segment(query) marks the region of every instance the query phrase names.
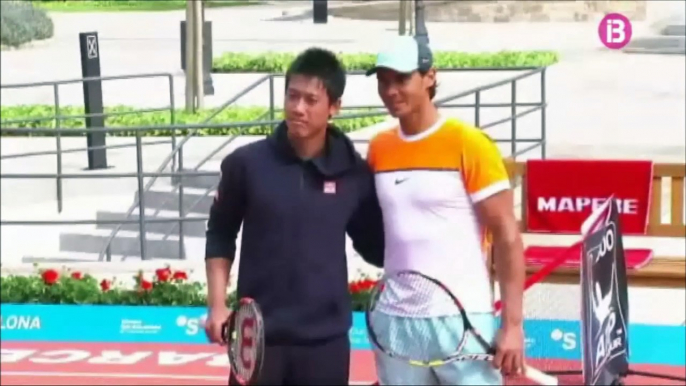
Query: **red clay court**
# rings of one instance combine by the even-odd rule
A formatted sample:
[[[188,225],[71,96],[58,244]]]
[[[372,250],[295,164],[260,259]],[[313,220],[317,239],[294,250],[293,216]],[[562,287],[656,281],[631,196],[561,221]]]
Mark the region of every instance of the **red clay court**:
[[[227,357],[222,347],[208,345],[156,344],[98,344],[23,342],[2,342],[2,368],[0,384],[5,385],[211,385],[226,385],[228,368]],[[353,355],[351,370],[351,385],[372,384],[376,379],[371,352],[357,351]],[[580,370],[579,362],[558,360],[532,360],[531,364],[545,371]],[[674,375],[683,377],[686,372],[686,368],[675,366],[658,366],[636,365],[632,369]],[[682,385],[686,383],[633,376],[624,381],[629,385]],[[561,385],[579,385],[583,383],[581,375],[565,375],[559,377]],[[508,379],[507,385],[522,385],[529,384],[526,379]]]

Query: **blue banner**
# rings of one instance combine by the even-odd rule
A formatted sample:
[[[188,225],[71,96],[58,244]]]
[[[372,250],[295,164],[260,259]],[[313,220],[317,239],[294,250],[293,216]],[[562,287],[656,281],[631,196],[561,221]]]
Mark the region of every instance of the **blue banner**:
[[[97,306],[91,305],[27,305],[1,304],[0,309],[0,340],[9,341],[112,343],[152,343],[207,344],[202,321],[206,315],[206,309],[202,307]],[[633,324],[629,326],[630,344],[630,359],[632,363],[658,364],[686,366],[686,349],[683,344],[686,339],[686,329],[682,326],[666,326]],[[581,360],[580,321],[556,320],[526,320],[525,324],[527,355],[532,358],[566,359]],[[367,350],[371,348],[367,338],[364,314],[355,312],[350,335],[353,350]]]
[[[161,343],[207,343],[202,324],[199,320],[206,315],[206,309],[202,307],[160,307],[126,306],[66,305],[20,305],[2,304],[0,308],[1,318],[1,340],[6,341],[33,341],[86,342]]]

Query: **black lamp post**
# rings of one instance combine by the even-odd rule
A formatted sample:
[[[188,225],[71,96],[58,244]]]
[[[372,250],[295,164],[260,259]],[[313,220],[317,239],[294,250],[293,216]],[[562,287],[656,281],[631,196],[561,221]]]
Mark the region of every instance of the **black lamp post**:
[[[415,34],[416,38],[420,43],[429,44],[429,39],[428,32],[425,21],[425,7],[424,0],[415,0]]]

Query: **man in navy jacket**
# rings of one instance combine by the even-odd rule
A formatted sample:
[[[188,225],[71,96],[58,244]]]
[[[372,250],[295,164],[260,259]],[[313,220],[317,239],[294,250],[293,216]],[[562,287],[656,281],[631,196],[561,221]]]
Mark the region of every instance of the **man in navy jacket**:
[[[237,296],[254,298],[262,308],[266,332],[266,349],[261,384],[286,385],[315,385],[332,384],[347,385],[349,381],[350,347],[348,332],[351,325],[351,300],[349,296],[345,239],[346,232],[351,238],[354,247],[366,261],[378,267],[383,265],[384,236],[381,212],[375,194],[373,174],[346,136],[327,121],[339,112],[345,85],[345,71],[333,53],[319,49],[308,49],[298,56],[287,71],[284,107],[285,119],[269,137],[237,149],[224,159],[221,166],[222,176],[207,226],[206,259],[209,310],[206,331],[212,342],[221,343],[220,330],[229,313],[225,303],[229,273],[236,249],[236,240],[239,230],[243,225]]]

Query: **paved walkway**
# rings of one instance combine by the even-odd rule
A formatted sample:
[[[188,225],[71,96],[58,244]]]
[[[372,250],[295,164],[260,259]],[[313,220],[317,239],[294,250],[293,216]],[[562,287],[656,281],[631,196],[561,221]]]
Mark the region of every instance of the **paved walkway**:
[[[505,23],[501,24],[459,23],[430,23],[428,27],[434,50],[482,51],[547,49],[561,52],[562,62],[550,68],[547,80],[547,95],[550,106],[548,116],[548,139],[552,155],[654,157],[661,160],[683,161],[686,126],[684,56],[631,55],[603,50],[596,36],[596,27],[594,23]],[[26,49],[3,52],[1,84],[79,78],[78,32],[98,31],[101,39],[102,69],[105,75],[162,72],[175,74],[176,106],[183,106],[184,79],[180,70],[179,23],[184,17],[183,10],[153,13],[56,13],[51,15],[55,23],[55,38]],[[332,19],[328,25],[313,25],[310,20],[280,21],[283,12],[297,13],[298,7],[265,6],[207,9],[207,19],[213,22],[214,48],[215,56],[227,51],[299,50],[316,44],[338,51],[359,52],[376,50],[383,41],[396,33],[396,23]],[[164,106],[169,104],[168,85],[159,80],[146,82],[119,81],[105,85],[104,98],[107,105],[119,104]],[[439,97],[466,90],[477,85],[511,76],[512,73],[484,73],[477,75],[441,75]],[[209,106],[219,105],[259,77],[256,73],[247,75],[215,76],[216,96],[206,98]],[[355,76],[351,81],[344,100],[346,104],[379,104],[373,80]],[[18,91],[2,90],[2,104],[51,103],[52,91],[48,88]],[[245,105],[267,105],[269,88],[265,85],[238,101]],[[63,104],[82,104],[80,85],[71,85],[60,91]],[[538,98],[537,85],[532,82],[530,86],[522,85],[518,98]],[[647,24],[636,23],[634,30],[637,35],[649,30]],[[497,99],[507,98],[509,90],[496,91]],[[277,83],[277,94],[283,85]]]

